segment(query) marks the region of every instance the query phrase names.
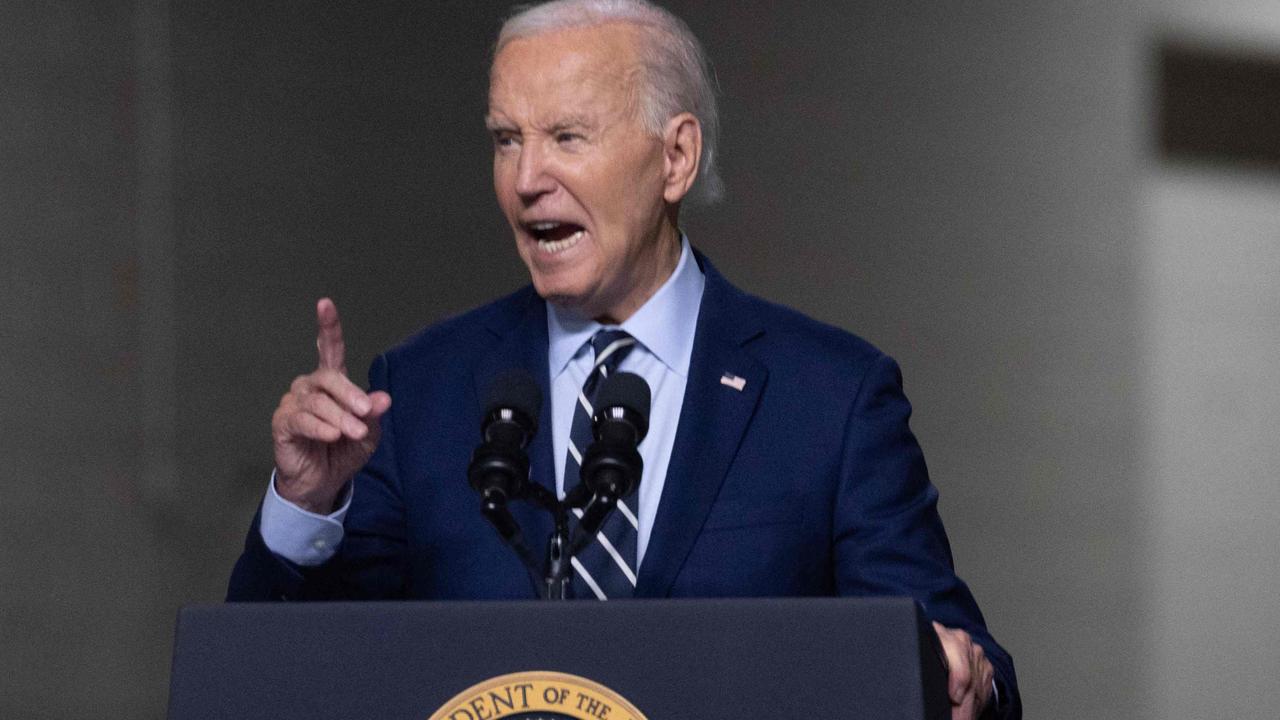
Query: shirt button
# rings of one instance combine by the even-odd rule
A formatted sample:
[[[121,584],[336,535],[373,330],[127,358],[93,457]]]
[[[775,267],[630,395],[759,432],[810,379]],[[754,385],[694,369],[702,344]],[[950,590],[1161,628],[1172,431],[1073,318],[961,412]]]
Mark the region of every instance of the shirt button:
[[[318,550],[322,550],[326,548],[327,544],[326,540],[322,539],[317,539],[312,542],[312,547]]]

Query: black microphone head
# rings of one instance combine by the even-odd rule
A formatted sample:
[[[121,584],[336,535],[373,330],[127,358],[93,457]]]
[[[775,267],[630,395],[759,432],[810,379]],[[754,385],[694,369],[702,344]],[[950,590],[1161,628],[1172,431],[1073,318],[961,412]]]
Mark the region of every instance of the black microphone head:
[[[529,373],[522,369],[510,369],[498,375],[491,387],[482,424],[482,432],[487,440],[493,440],[490,429],[512,423],[519,426],[525,437],[519,444],[523,446],[536,432],[542,402],[541,391],[537,383]]]
[[[502,407],[517,409],[532,418],[537,418],[540,413],[542,399],[540,388],[532,376],[525,369],[513,368],[500,373],[492,384],[486,406],[486,414]]]
[[[606,420],[619,420],[629,423],[635,428],[637,445],[647,433],[651,401],[651,391],[644,379],[634,373],[619,372],[605,378],[598,390],[595,403],[594,424],[598,426]]]

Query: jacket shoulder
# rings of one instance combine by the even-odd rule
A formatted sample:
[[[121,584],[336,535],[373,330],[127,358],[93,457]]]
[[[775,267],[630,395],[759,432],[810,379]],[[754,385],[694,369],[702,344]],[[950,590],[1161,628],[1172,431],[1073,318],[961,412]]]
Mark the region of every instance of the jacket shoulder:
[[[888,357],[866,340],[842,328],[815,319],[795,309],[746,292],[727,280],[708,258],[695,250],[695,255],[706,276],[707,284],[703,299],[704,307],[703,317],[713,316],[713,322],[724,324],[727,337],[740,342],[750,351],[759,352],[766,365],[774,365],[766,358],[778,358],[790,364],[838,364],[848,370],[849,364],[867,366]]]
[[[748,347],[766,346],[772,356],[782,351],[782,356],[800,363],[822,366],[839,366],[847,371],[853,367],[865,367],[890,358],[871,342],[843,328],[818,320],[795,309],[746,293],[741,293],[740,302],[748,316],[757,319],[762,331],[758,337],[749,343]]]

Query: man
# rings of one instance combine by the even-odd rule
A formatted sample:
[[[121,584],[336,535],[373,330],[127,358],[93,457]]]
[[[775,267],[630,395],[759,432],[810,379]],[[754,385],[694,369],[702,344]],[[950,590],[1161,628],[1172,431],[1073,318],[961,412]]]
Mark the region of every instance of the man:
[[[644,479],[573,568],[579,597],[911,595],[934,621],[947,656],[954,717],[1021,716],[1011,659],[989,636],[973,598],[954,572],[920,451],[906,424],[910,412],[894,362],[858,338],[744,294],[727,283],[679,232],[678,211],[696,184],[714,191],[715,104],[700,46],[680,20],[642,0],[561,0],[525,10],[504,25],[492,65],[487,123],[494,140],[494,185],[533,286],[423,332],[374,361],[367,393],[347,379],[341,326],[332,301],[317,304],[319,369],[294,381],[272,419],[276,474],[233,575],[228,599],[425,598],[512,598],[532,596],[523,568],[478,514],[478,500],[464,480],[485,393],[498,373],[514,366],[529,369],[548,398],[530,454],[533,478],[563,493],[577,482],[581,425],[600,374],[621,369],[642,375],[653,391],[652,429],[642,445]],[[519,506],[514,510],[529,537],[546,536],[549,520]]]

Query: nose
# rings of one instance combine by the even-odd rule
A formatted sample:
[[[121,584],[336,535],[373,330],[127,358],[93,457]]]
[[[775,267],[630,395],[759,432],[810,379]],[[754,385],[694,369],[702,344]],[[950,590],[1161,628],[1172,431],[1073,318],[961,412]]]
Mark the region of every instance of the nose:
[[[554,191],[556,185],[553,177],[549,174],[546,153],[540,142],[526,142],[521,147],[517,167],[515,191],[526,204],[530,204],[543,195]]]

